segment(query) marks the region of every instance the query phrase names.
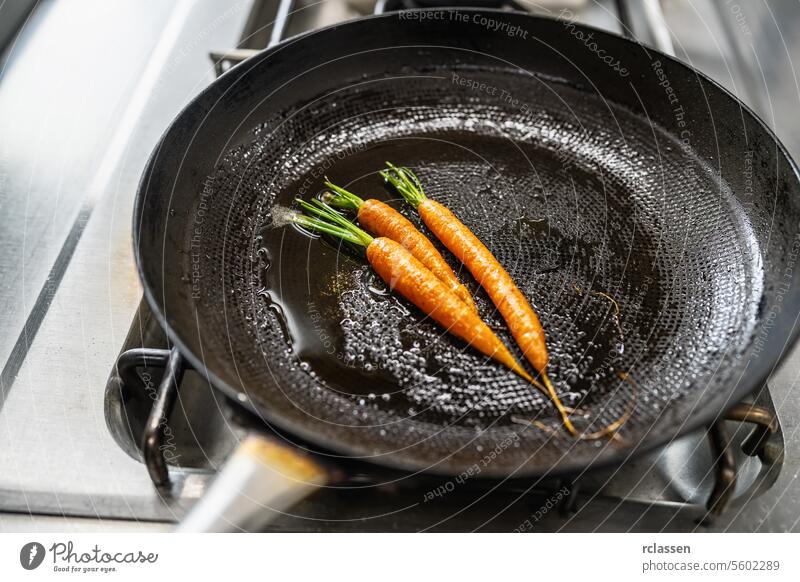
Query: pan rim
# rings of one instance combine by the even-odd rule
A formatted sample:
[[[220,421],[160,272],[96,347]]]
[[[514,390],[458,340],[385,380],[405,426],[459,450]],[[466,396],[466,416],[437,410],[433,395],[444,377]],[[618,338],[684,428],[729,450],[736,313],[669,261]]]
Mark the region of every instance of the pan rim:
[[[334,452],[344,460],[351,460],[408,472],[452,476],[457,469],[445,470],[438,464],[433,467],[412,460],[406,461],[391,453],[377,458],[365,458],[365,452],[324,437],[300,424],[254,405],[249,399],[243,403],[237,397],[241,393],[206,366],[170,324],[155,295],[153,286],[146,276],[140,244],[141,240],[140,219],[143,215],[148,181],[165,140],[182,120],[184,116],[225,80],[241,75],[275,53],[295,43],[325,32],[361,26],[378,19],[396,18],[398,13],[371,15],[309,31],[290,37],[252,57],[252,61],[230,69],[204,88],[179,111],[167,127],[148,158],[138,184],[133,208],[132,243],[137,270],[143,289],[143,294],[158,323],[164,330],[171,346],[177,348],[193,369],[203,371],[212,385],[236,405],[253,413],[266,424],[313,445],[315,449]],[[791,305],[795,318],[780,318],[780,323],[774,327],[769,343],[762,352],[778,355],[758,358],[755,362],[752,382],[736,384],[723,407],[711,409],[705,407],[687,419],[679,431],[665,431],[663,435],[589,462],[572,463],[563,457],[555,464],[547,467],[524,464],[510,470],[487,470],[476,477],[482,479],[512,478],[525,479],[563,475],[621,465],[631,458],[662,447],[717,420],[744,398],[765,384],[781,365],[800,336],[797,320],[800,315],[800,290],[784,297],[783,306]],[[588,25],[574,23],[575,27],[600,36],[634,45],[675,65],[717,90],[750,117],[771,141],[782,158],[787,162],[796,181],[800,184],[800,169],[782,142],[757,113],[722,85],[694,67],[637,41]],[[490,8],[416,8],[409,12],[467,12],[519,17],[551,25],[563,22],[558,19],[535,15],[516,10],[509,11]]]

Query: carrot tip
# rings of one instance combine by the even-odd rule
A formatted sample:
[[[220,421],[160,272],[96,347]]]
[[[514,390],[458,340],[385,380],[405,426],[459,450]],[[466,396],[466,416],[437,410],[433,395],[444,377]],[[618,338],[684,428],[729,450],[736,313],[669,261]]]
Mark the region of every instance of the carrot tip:
[[[573,435],[578,435],[579,433],[572,423],[569,417],[569,414],[560,400],[546,372],[542,372],[541,377],[544,385],[553,403],[561,416],[565,428]]]

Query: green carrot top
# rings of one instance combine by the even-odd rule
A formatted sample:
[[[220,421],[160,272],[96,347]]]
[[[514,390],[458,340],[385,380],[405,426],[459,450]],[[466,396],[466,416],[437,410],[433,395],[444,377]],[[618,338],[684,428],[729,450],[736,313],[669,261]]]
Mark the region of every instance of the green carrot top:
[[[325,185],[334,192],[328,193],[324,199],[329,204],[334,207],[356,212],[364,203],[363,199],[345,189],[330,182],[326,176]]]
[[[420,203],[427,199],[419,179],[411,170],[405,167],[399,167],[387,162],[386,163],[389,169],[381,171],[380,175],[396,189],[403,197],[408,202],[416,209]]]
[[[328,204],[315,199],[309,202],[297,198],[297,203],[308,213],[314,216],[297,213],[292,214],[289,218],[291,222],[318,232],[330,235],[353,244],[366,247],[373,241],[373,237],[355,225]]]

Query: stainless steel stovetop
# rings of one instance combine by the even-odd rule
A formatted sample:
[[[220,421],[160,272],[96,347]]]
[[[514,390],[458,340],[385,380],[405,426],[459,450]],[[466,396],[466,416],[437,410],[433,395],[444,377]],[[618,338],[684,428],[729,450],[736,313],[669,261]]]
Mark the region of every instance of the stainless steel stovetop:
[[[138,444],[153,392],[120,391],[111,372],[121,349],[164,341],[143,306],[132,258],[130,229],[133,194],[147,156],[179,108],[215,77],[210,53],[221,70],[276,38],[374,11],[371,0],[298,1],[284,26],[272,27],[276,15],[287,14],[291,2],[247,0],[221,5],[210,0],[192,0],[106,3],[96,0],[71,6],[42,1],[7,54],[0,82],[0,357],[0,529],[168,529],[205,490],[206,484],[239,437],[231,422],[231,410],[197,377],[187,376],[162,448],[171,465],[172,497],[162,497],[151,484]],[[738,465],[737,500],[719,519],[699,527],[697,520],[716,480],[706,434],[690,435],[658,453],[611,473],[593,474],[569,486],[578,493],[560,507],[577,511],[540,511],[562,483],[550,483],[459,488],[428,503],[424,495],[439,485],[433,480],[413,480],[394,487],[370,487],[369,474],[358,477],[354,488],[322,491],[273,524],[272,529],[314,531],[501,530],[527,529],[526,519],[534,531],[685,531],[690,530],[777,531],[800,530],[800,404],[792,395],[800,375],[800,350],[796,350],[758,396],[758,404],[777,411],[780,429],[763,456],[771,470],[764,470],[758,458],[737,453],[750,428],[735,422],[728,425]],[[799,99],[791,58],[800,56],[800,14],[782,5],[741,6],[728,0],[663,1],[663,21],[656,2],[556,1],[521,2],[529,10],[557,17],[565,7],[581,21],[620,33],[619,15],[639,40],[669,50],[708,73],[752,105],[779,134],[796,158],[800,158],[800,121],[794,113]],[[378,9],[392,8],[393,0],[380,0]]]

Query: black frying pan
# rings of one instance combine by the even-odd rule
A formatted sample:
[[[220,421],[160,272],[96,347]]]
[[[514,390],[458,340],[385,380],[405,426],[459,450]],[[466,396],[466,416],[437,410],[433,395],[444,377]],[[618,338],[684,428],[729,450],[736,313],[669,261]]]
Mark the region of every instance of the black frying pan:
[[[146,297],[180,352],[222,392],[319,454],[355,459],[406,470],[456,475],[469,470],[490,451],[499,451],[482,470],[480,477],[531,477],[620,461],[712,421],[763,383],[797,333],[798,170],[770,130],[734,96],[690,67],[636,43],[583,26],[508,12],[439,9],[369,17],[290,39],[234,68],[208,87],[175,120],[149,162],[137,196],[134,246]],[[274,208],[320,193],[324,174],[364,196],[397,199],[376,175],[386,159],[415,168],[431,197],[446,203],[495,253],[536,307],[548,332],[552,376],[565,401],[585,411],[588,429],[612,422],[636,399],[636,410],[615,441],[582,441],[517,423],[535,417],[559,431],[551,405],[521,380],[440,331],[409,304],[385,291],[356,253],[284,226]],[[462,269],[462,280],[475,292],[483,317],[513,346],[486,296]]]

